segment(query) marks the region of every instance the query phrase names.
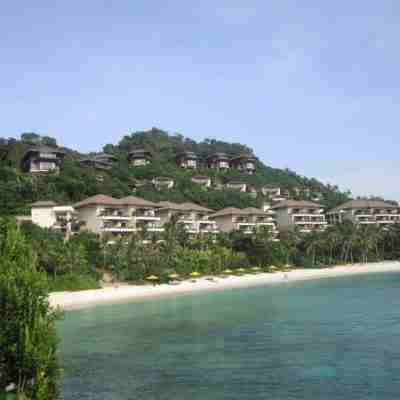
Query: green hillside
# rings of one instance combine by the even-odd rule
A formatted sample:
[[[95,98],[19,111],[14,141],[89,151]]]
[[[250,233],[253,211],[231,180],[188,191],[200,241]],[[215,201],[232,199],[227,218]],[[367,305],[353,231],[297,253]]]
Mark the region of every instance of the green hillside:
[[[71,149],[62,149],[67,153],[60,175],[54,174],[35,176],[22,172],[20,166],[22,157],[26,150],[34,144],[56,145],[55,139],[30,133],[21,135],[21,140],[0,140],[0,214],[21,214],[28,213],[30,203],[39,200],[52,200],[62,203],[73,203],[91,195],[102,193],[118,197],[134,194],[154,201],[167,200],[179,202],[191,201],[217,210],[227,206],[245,207],[261,205],[267,198],[261,195],[254,198],[246,193],[240,193],[230,190],[203,189],[189,180],[194,175],[206,175],[212,177],[214,182],[224,183],[228,179],[241,180],[258,188],[264,185],[276,185],[292,191],[292,198],[312,198],[318,195],[324,205],[330,208],[349,199],[349,193],[341,193],[336,186],[325,185],[313,178],[303,177],[287,169],[283,170],[264,165],[261,161],[257,161],[257,171],[252,177],[236,171],[220,173],[206,169],[199,169],[194,172],[185,171],[176,165],[175,156],[183,150],[191,150],[203,158],[215,152],[224,152],[233,157],[244,152],[258,155],[245,145],[237,143],[228,143],[212,139],[197,142],[179,135],[171,135],[164,131],[154,128],[148,131],[135,132],[122,138],[117,145],[107,144],[103,150],[116,156],[118,161],[110,171],[100,171],[79,165],[78,160],[85,155]],[[127,160],[128,152],[136,146],[143,146],[153,153],[153,163],[144,167],[131,167]],[[159,191],[146,182],[157,176],[172,177],[176,181],[174,189]],[[292,190],[296,188],[310,188],[310,194],[296,195]]]

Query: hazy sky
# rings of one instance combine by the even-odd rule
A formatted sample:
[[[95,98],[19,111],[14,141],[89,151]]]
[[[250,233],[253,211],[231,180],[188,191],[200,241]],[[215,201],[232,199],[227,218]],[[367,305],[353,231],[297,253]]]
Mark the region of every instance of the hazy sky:
[[[354,194],[376,194],[400,201],[399,169],[400,71],[400,0],[372,0],[269,0],[166,0],[162,1],[142,0],[15,0],[3,1],[0,7],[0,136],[17,136],[26,130],[54,136],[64,145],[85,151],[98,150],[106,143],[115,143],[129,131],[159,127],[170,132],[178,132],[198,140],[206,137],[245,143],[253,148],[262,161],[274,167],[288,167],[304,175],[321,179],[352,190]]]

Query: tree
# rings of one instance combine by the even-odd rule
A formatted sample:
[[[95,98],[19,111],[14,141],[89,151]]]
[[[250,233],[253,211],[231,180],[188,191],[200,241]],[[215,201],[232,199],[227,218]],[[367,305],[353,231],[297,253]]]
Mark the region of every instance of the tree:
[[[0,238],[0,375],[0,395],[10,388],[20,399],[47,400],[56,399],[58,392],[58,385],[61,373],[57,356],[58,338],[56,332],[55,323],[60,316],[58,312],[51,310],[48,300],[48,289],[46,275],[37,268],[37,259],[32,247],[27,242],[14,223],[1,221]]]

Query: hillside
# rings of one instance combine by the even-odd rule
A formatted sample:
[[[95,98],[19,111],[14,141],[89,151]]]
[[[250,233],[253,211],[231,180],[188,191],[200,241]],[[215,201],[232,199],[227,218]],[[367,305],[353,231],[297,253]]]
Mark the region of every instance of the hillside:
[[[349,193],[341,193],[336,186],[325,185],[314,178],[303,177],[287,169],[283,170],[264,165],[261,161],[257,160],[257,169],[254,175],[245,175],[237,171],[221,173],[208,169],[199,169],[194,172],[186,171],[178,167],[175,160],[176,155],[184,150],[191,150],[203,158],[215,152],[224,152],[233,157],[245,152],[258,156],[245,145],[237,143],[228,143],[212,139],[197,142],[179,135],[171,135],[164,131],[154,128],[148,131],[136,132],[122,138],[117,145],[107,144],[102,150],[113,155],[118,159],[111,171],[99,171],[92,168],[83,166],[78,162],[84,155],[74,150],[63,148],[66,154],[60,175],[54,174],[35,176],[22,172],[20,167],[22,157],[26,150],[34,144],[56,145],[55,139],[30,133],[21,135],[21,140],[0,139],[0,214],[23,214],[29,212],[29,204],[38,200],[53,200],[60,203],[72,203],[94,194],[103,193],[118,197],[134,194],[155,201],[167,200],[179,202],[191,201],[217,210],[227,206],[243,207],[260,206],[267,198],[259,194],[255,199],[247,193],[241,193],[231,190],[203,189],[190,181],[193,175],[206,175],[211,177],[214,182],[222,184],[230,179],[239,180],[259,188],[265,185],[275,185],[290,191],[292,198],[311,198],[317,196],[328,209],[349,199]],[[127,160],[128,152],[138,146],[142,146],[153,153],[153,162],[149,165],[141,167],[131,167]],[[158,190],[152,185],[146,182],[157,176],[166,176],[175,179],[175,188],[168,190]],[[295,193],[294,188],[309,189],[308,193]]]

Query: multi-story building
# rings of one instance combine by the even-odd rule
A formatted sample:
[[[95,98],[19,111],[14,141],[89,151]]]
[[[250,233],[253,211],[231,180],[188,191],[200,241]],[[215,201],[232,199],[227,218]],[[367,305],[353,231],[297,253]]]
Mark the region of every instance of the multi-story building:
[[[197,184],[207,189],[211,187],[212,182],[210,177],[197,175],[197,176],[192,177],[191,180],[192,182]]]
[[[300,231],[305,233],[315,231],[325,230],[327,223],[325,219],[324,210],[322,206],[316,203],[308,201],[285,200],[271,207],[271,209],[275,212],[278,229],[281,231],[286,231],[297,227]]]
[[[151,163],[153,156],[152,158],[152,153],[148,151],[143,148],[137,148],[133,150],[128,154],[128,159],[131,163],[131,165],[136,167],[145,166]]]
[[[159,215],[158,216],[159,205],[150,201],[134,196],[129,196],[119,200],[120,204],[124,206],[127,214],[133,217],[133,223],[135,231],[141,231],[145,230],[148,232],[163,232],[163,229]]]
[[[116,162],[117,158],[110,154],[105,153],[95,154],[94,156],[85,158],[79,161],[81,165],[101,170],[107,170],[111,169]]]
[[[250,207],[242,210],[244,212],[248,215],[250,222],[255,224],[255,228],[267,227],[275,236],[277,233],[276,222],[275,217],[275,213],[271,210],[265,211],[254,207]]]
[[[216,222],[209,218],[209,215],[214,211],[191,203],[178,204],[171,202],[161,202],[157,204],[162,207],[159,211],[159,214],[161,219],[161,223],[164,224],[171,221],[174,216],[175,216],[177,223],[182,224],[188,233],[192,234],[207,233],[218,233],[218,228]]]
[[[58,173],[60,169],[63,159],[65,155],[65,152],[57,148],[46,146],[35,146],[37,147],[32,147],[27,150],[22,159],[22,167],[23,171],[33,173],[46,173],[53,172]]]
[[[376,224],[382,226],[387,226],[393,224],[400,223],[400,207],[394,204],[378,200],[363,200],[351,200],[333,209],[327,213],[327,219],[330,224],[340,223],[346,221],[350,221],[356,224]]]
[[[230,166],[238,171],[246,173],[250,175],[254,174],[256,170],[256,159],[254,156],[247,154],[242,154],[237,157],[231,159],[230,162]]]
[[[266,185],[261,188],[261,192],[264,196],[269,197],[269,198],[272,202],[276,203],[289,199],[289,191],[277,186],[271,185]]]
[[[76,221],[77,223],[76,212],[72,206],[60,206],[52,201],[37,201],[31,205],[31,216],[30,221],[35,224],[41,227],[59,231],[69,235],[73,233],[77,230]]]
[[[154,177],[152,181],[153,184],[157,190],[166,190],[171,189],[173,188],[175,183],[173,179],[169,177]]]
[[[228,207],[217,212],[211,215],[210,218],[216,221],[220,230],[224,232],[236,231],[241,231],[248,234],[253,233],[256,228],[264,226],[271,226],[272,231],[275,225],[273,219],[269,214],[265,213],[261,210],[253,208],[244,209],[240,209],[233,207]]]
[[[189,169],[193,170],[198,168],[198,156],[193,152],[189,151],[185,151],[177,155],[176,160],[178,165],[182,168]]]
[[[207,158],[206,162],[208,167],[212,169],[222,172],[228,171],[230,168],[230,160],[227,154],[219,152],[220,153],[215,153]]]

